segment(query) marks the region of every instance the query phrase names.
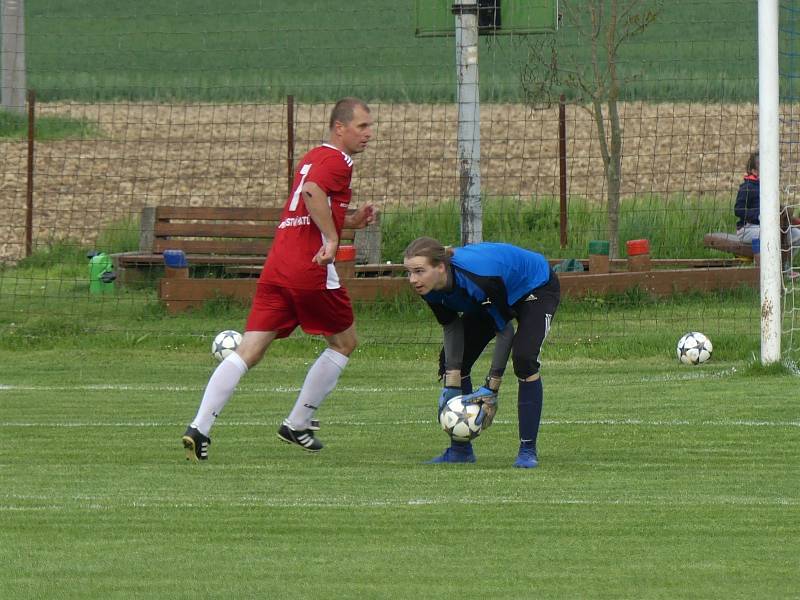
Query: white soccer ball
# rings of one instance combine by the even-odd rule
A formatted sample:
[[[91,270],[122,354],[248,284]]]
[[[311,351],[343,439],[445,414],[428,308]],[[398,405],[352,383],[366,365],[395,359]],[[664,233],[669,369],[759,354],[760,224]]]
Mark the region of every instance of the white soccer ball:
[[[242,340],[242,336],[239,332],[232,330],[225,330],[217,334],[212,343],[211,348],[212,356],[219,361],[223,360],[229,355],[238,347]]]
[[[475,420],[480,410],[479,405],[469,403],[465,405],[462,401],[462,396],[456,396],[447,402],[440,414],[439,420],[442,427],[455,441],[469,441],[477,437],[481,431],[481,426],[476,424]]]
[[[677,356],[680,362],[685,364],[696,365],[704,363],[710,359],[713,351],[713,346],[709,338],[700,332],[690,332],[682,336],[677,344]]]

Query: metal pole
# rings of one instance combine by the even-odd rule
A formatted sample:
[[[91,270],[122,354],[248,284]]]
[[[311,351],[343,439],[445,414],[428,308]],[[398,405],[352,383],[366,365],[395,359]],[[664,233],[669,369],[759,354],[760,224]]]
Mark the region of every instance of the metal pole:
[[[566,125],[565,102],[565,97],[562,93],[559,100],[559,178],[560,200],[560,244],[562,249],[566,248],[568,243],[567,232],[568,227],[567,196],[567,170],[566,147]]]
[[[287,167],[288,189],[288,194],[292,193],[293,180],[294,176],[294,99],[293,95],[287,95]]]
[[[2,0],[2,83],[1,100],[3,108],[21,114],[25,113],[26,68],[25,51],[24,0]]]
[[[759,102],[760,203],[760,251],[761,255],[760,272],[761,306],[761,363],[766,365],[780,361],[781,348],[781,267],[779,181],[779,82],[778,55],[778,0],[759,0],[758,5]]]
[[[457,68],[458,142],[458,158],[461,218],[461,244],[466,244],[482,242],[482,211],[480,191],[480,126],[478,60],[478,7],[477,0],[455,0],[452,9],[455,19],[456,62]]]
[[[28,92],[28,128],[27,151],[27,175],[26,198],[26,228],[25,249],[26,257],[31,256],[33,244],[33,201],[34,179],[34,157],[35,123],[35,108],[36,98],[34,89]]]

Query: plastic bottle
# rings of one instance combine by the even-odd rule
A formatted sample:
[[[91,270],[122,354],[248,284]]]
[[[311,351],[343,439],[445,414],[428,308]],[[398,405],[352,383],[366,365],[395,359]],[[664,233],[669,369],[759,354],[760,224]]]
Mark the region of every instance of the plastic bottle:
[[[112,293],[114,290],[114,282],[116,275],[113,270],[113,262],[110,256],[102,252],[92,252],[87,255],[89,259],[89,289],[91,294],[97,294]]]

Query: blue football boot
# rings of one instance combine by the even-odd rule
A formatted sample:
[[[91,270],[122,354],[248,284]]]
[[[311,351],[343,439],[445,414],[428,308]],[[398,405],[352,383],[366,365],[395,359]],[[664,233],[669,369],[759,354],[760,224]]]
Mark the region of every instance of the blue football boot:
[[[459,444],[454,443],[440,455],[429,460],[424,464],[455,463],[476,463],[476,458],[471,443]]]
[[[538,466],[538,459],[537,452],[535,448],[520,447],[518,454],[513,466],[517,468],[534,468]]]

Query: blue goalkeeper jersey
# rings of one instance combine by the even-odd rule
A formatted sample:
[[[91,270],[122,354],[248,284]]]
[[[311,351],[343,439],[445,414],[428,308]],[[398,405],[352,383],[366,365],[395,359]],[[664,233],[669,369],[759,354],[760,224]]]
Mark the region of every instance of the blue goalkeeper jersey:
[[[509,244],[485,242],[456,248],[450,264],[453,286],[451,290],[432,291],[423,296],[441,324],[451,323],[461,313],[471,313],[481,310],[488,312],[494,320],[496,330],[501,331],[516,315],[513,305],[525,297],[533,290],[546,284],[550,279],[551,271],[548,261],[541,254]]]

